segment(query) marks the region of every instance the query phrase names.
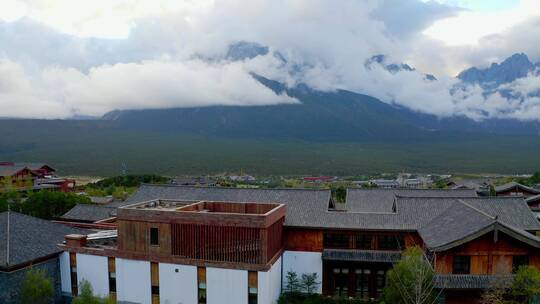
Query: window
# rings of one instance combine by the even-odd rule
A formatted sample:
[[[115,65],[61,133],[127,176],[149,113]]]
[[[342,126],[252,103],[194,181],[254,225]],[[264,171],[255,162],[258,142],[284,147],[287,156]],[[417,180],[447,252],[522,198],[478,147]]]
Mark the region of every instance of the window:
[[[372,237],[371,235],[363,234],[358,234],[356,237],[356,248],[359,249],[372,249]]]
[[[198,282],[198,304],[206,304],[206,268],[204,267],[198,267],[198,274],[197,278]]]
[[[159,229],[155,227],[151,227],[150,230],[150,245],[159,246]]]
[[[469,274],[470,272],[470,256],[464,256],[456,255],[458,256],[454,256],[453,265],[453,274]]]
[[[77,266],[76,253],[70,253],[70,273],[71,287],[73,297],[78,295],[77,273]]]
[[[382,270],[377,270],[376,275],[376,289],[377,297],[383,296],[382,295],[386,280],[386,271]]]
[[[403,236],[399,235],[380,235],[378,239],[378,249],[383,250],[397,250],[401,249],[404,243],[404,239]]]
[[[525,266],[529,265],[529,257],[526,255],[515,255],[517,256],[513,256],[513,260],[512,269],[513,272],[517,272],[517,271],[521,266]]]
[[[255,271],[249,271],[248,274],[248,304],[257,304],[258,292],[258,283],[257,272]]]
[[[151,262],[151,286],[152,304],[158,304],[160,303],[159,296],[159,264],[155,262]]]
[[[347,268],[334,268],[332,271],[332,284],[334,296],[342,297],[347,296],[348,296],[348,281],[349,269]]]
[[[349,235],[344,233],[325,233],[324,235],[323,242],[323,246],[326,248],[349,248]]]
[[[357,269],[355,270],[356,278],[356,297],[362,299],[369,299],[369,291],[370,291],[369,287],[371,271],[370,269]]]

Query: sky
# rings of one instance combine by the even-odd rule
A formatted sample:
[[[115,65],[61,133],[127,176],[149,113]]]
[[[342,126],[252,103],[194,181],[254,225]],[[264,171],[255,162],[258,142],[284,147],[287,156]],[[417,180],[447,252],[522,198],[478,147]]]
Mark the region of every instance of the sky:
[[[459,83],[455,76],[461,71],[472,66],[484,68],[515,53],[526,53],[532,62],[540,62],[540,0],[354,0],[333,1],[313,0],[108,0],[2,0],[0,4],[0,117],[35,118],[68,118],[76,116],[100,116],[112,110],[227,105],[262,105],[299,102],[289,96],[276,94],[253,79],[252,72],[293,86],[301,82],[323,91],[345,89],[374,96],[384,102],[401,105],[420,112],[445,117],[462,115],[478,120],[493,118],[514,118],[522,120],[540,120],[540,99],[529,94],[540,88],[539,77],[534,74],[504,86],[524,97],[519,100],[509,100],[497,93],[488,95],[481,87],[473,85],[454,90]],[[247,40],[270,48],[269,54],[245,60],[230,60],[226,55],[230,44]],[[377,54],[385,54],[387,63],[406,63],[415,67],[415,71],[390,72],[382,66],[366,66],[366,60]],[[438,81],[426,81],[424,73],[434,74]]]

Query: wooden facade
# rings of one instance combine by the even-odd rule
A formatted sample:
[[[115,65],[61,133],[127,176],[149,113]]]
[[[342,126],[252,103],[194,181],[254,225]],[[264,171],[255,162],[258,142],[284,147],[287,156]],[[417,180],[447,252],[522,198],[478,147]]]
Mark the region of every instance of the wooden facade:
[[[283,225],[285,213],[285,206],[276,204],[234,203],[218,202],[199,202],[170,210],[155,210],[147,208],[133,208],[119,209],[117,222],[118,228],[118,252],[133,256],[150,255],[159,260],[161,256],[192,260],[231,263],[265,265],[273,261],[283,251]]]
[[[325,249],[352,249],[375,250],[401,250],[415,246],[423,247],[423,242],[419,235],[415,232],[398,232],[355,230],[330,230],[314,229],[286,228],[284,236],[284,250],[301,251],[321,252]],[[325,235],[327,238],[330,234],[342,237],[346,239],[344,246],[332,246],[329,244],[325,244]],[[381,248],[380,244],[383,238],[400,239],[398,248]],[[364,236],[370,239],[369,247],[360,246],[359,237]]]
[[[437,273],[444,274],[451,274],[455,272],[453,268],[455,256],[465,256],[470,257],[470,274],[480,275],[491,274],[511,274],[513,269],[514,257],[518,257],[527,256],[528,264],[536,267],[540,269],[540,251],[537,249],[499,232],[495,242],[493,231],[470,242],[441,253],[437,253],[435,259],[435,268]]]

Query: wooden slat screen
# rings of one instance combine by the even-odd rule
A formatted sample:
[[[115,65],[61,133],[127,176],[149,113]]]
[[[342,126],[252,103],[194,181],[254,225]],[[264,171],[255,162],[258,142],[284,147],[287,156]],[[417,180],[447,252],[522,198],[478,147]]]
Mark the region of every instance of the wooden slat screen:
[[[260,233],[261,229],[255,228],[207,225],[185,224],[172,224],[171,230],[172,238],[172,254],[180,257],[212,261],[260,264],[267,262],[262,260],[263,254]]]

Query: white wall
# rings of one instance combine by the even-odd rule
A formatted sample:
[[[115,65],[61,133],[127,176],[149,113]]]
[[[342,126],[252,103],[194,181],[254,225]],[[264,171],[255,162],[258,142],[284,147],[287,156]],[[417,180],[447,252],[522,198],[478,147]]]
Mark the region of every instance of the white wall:
[[[161,303],[166,304],[196,304],[197,302],[198,291],[197,284],[197,267],[195,266],[173,264],[163,263],[159,263],[160,300]]]
[[[151,304],[151,285],[150,262],[146,261],[141,261],[118,258],[116,260],[117,288],[117,300],[119,301],[146,304]]]
[[[207,287],[207,304],[247,304],[248,296],[248,271],[244,270],[214,268],[206,267]]]
[[[60,269],[61,283],[61,291],[67,293],[71,294],[71,280],[70,263],[69,252],[63,251],[59,256]]]
[[[291,271],[296,272],[299,278],[300,278],[302,274],[308,274],[317,273],[318,281],[322,283],[322,253],[318,252],[287,251],[285,251],[282,258],[283,260],[283,271],[282,275],[283,279],[283,288],[286,284],[286,278],[287,272]],[[322,284],[319,284],[317,292],[322,294]]]
[[[258,304],[276,304],[281,292],[281,266],[282,260],[280,257],[272,266],[270,270],[266,272],[258,272]]]
[[[108,268],[108,257],[86,254],[76,253],[77,265],[77,280],[80,292],[81,281],[86,280],[91,284],[94,294],[100,297],[104,297],[109,295]]]

